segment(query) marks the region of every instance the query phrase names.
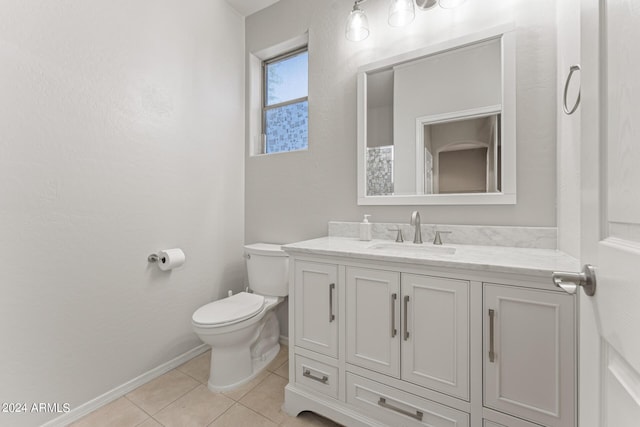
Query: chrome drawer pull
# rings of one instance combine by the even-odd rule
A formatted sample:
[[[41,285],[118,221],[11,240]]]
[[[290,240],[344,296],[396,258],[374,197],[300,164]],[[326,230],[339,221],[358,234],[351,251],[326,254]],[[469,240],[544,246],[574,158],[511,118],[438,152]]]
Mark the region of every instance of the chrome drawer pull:
[[[493,364],[495,360],[494,341],[494,321],[495,313],[494,309],[488,309],[489,319],[489,361]]]
[[[422,421],[423,417],[423,412],[417,410],[416,409],[415,414],[411,412],[398,408],[387,403],[385,398],[381,397],[380,396],[378,403],[379,406],[386,408],[407,416],[417,419],[418,421]]]
[[[335,288],[335,283],[331,283],[329,286],[329,323],[331,323],[334,319],[335,321],[335,316],[333,312],[333,292]]]
[[[327,385],[329,377],[327,375],[323,375],[321,378],[316,376],[312,375],[310,370],[308,369],[303,369],[303,376],[316,381],[320,382]]]
[[[404,340],[406,341],[408,340],[410,335],[408,329],[408,305],[410,297],[408,295],[404,297]]]
[[[393,293],[391,296],[391,336],[392,338],[396,336],[397,332],[396,326],[395,323],[395,308],[397,297],[397,293]]]

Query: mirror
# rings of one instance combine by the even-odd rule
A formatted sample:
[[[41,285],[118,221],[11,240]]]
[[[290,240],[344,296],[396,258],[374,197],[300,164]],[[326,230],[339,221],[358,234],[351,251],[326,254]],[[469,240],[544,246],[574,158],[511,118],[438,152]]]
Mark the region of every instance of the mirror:
[[[498,29],[450,41],[362,67],[358,74],[358,205],[441,204],[515,204],[515,67],[514,42],[509,34]]]

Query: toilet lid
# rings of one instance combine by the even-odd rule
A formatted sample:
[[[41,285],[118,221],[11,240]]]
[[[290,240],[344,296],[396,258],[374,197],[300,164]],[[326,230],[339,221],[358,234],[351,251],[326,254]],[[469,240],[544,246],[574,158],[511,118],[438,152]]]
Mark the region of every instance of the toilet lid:
[[[193,315],[192,319],[194,323],[206,326],[212,326],[237,322],[250,318],[259,313],[262,309],[264,305],[264,297],[260,295],[245,292],[241,292],[234,295],[213,302],[199,308]]]

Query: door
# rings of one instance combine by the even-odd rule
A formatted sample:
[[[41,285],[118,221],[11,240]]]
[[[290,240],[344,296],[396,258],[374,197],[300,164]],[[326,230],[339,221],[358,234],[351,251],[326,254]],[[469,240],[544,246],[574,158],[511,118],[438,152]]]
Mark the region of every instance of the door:
[[[295,261],[295,284],[294,289],[295,297],[295,345],[333,357],[337,357],[338,351],[338,314],[337,288],[338,284],[337,277],[337,265],[311,262]]]
[[[571,427],[575,425],[576,368],[575,363],[576,346],[574,297],[563,293],[528,289],[512,286],[485,284],[483,290],[483,311],[484,315],[483,330],[484,405],[494,409],[550,427],[566,426]]]
[[[346,342],[346,352],[347,362],[377,371],[398,378],[400,373],[400,311],[399,307],[400,277],[399,272],[348,267],[346,273],[346,312],[350,314],[346,320],[347,337]]]
[[[632,0],[583,0],[581,18],[582,105],[581,110],[582,159],[581,236],[581,260],[596,267],[597,285],[595,295],[589,298],[580,290],[580,364],[579,427],[615,427],[638,426],[640,418],[640,283],[636,269],[640,264],[640,70],[640,3]]]
[[[469,395],[469,282],[460,280],[402,273],[401,279],[402,303],[402,316],[401,379],[467,400]]]

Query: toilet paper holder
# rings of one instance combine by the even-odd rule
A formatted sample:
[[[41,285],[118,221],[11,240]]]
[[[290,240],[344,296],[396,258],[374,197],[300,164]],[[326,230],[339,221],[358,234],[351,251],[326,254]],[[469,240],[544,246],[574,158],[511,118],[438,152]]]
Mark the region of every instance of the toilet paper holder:
[[[185,255],[181,248],[173,248],[169,249],[161,250],[155,253],[148,255],[147,259],[149,263],[156,264],[161,270],[165,271],[170,270],[181,267],[185,261]]]

